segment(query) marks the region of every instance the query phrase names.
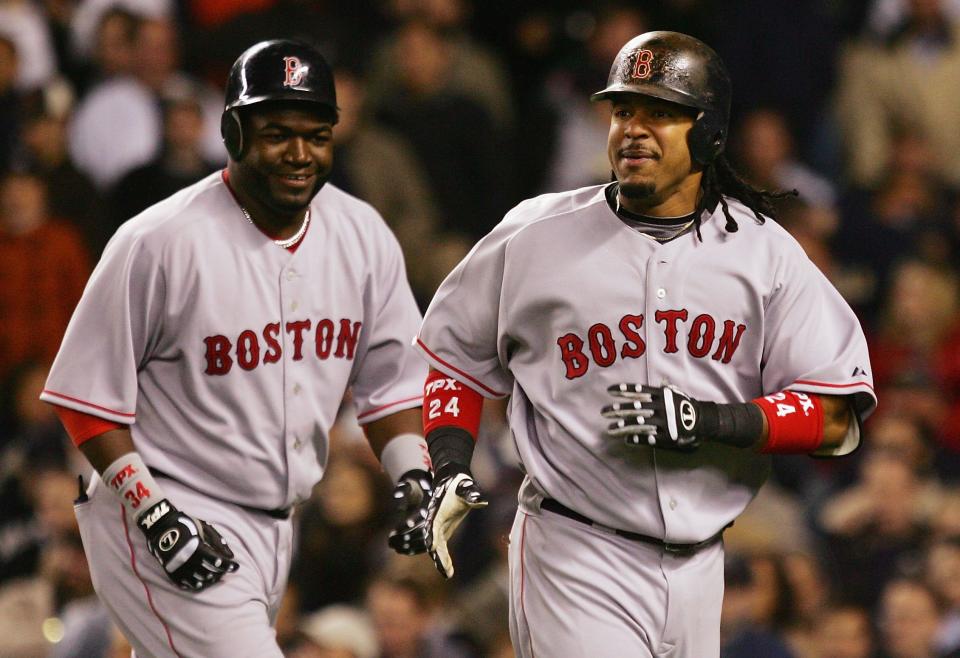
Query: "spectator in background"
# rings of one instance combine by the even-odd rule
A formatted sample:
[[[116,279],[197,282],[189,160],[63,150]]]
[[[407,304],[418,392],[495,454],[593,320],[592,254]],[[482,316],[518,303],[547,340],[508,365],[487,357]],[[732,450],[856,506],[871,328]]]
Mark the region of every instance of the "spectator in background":
[[[789,647],[794,654],[803,655],[802,650],[806,648],[808,639],[804,633],[797,611],[796,595],[787,571],[782,553],[767,552],[749,556],[749,564],[751,569],[754,591],[754,619],[762,628],[769,629]]]
[[[758,574],[748,557],[731,553],[727,556],[724,573],[724,593],[721,616],[721,658],[754,658],[761,655],[767,658],[794,658],[794,654],[781,636],[769,624],[768,592],[766,586],[758,582]]]
[[[936,645],[940,653],[960,652],[960,536],[952,536],[939,539],[931,543],[927,551],[924,566],[924,578],[926,583],[938,597],[944,612],[937,632]]]
[[[34,94],[23,104],[22,155],[32,171],[42,178],[46,186],[50,215],[69,221],[82,234],[91,255],[98,257],[113,231],[107,220],[105,202],[90,179],[76,168],[67,149],[67,125],[73,99],[64,88],[52,86]]]
[[[830,587],[823,572],[822,565],[815,554],[793,550],[782,554],[781,558],[785,576],[790,585],[793,596],[793,609],[797,622],[804,627],[811,635],[815,635],[818,629],[817,618],[820,612],[826,607],[830,591]]]
[[[103,24],[104,17],[113,10],[120,9],[140,19],[151,20],[169,20],[173,18],[175,5],[174,0],[75,0],[75,7],[70,18],[71,50],[75,56],[81,59],[88,59],[93,56],[98,43],[97,33]]]
[[[624,3],[607,5],[599,14],[596,25],[585,45],[585,52],[576,64],[557,67],[546,81],[546,92],[549,102],[557,116],[557,124],[555,142],[543,191],[556,192],[610,181],[610,164],[605,150],[599,146],[606,143],[610,125],[610,108],[608,104],[590,102],[590,96],[607,77],[610,65],[625,42],[649,29],[646,15],[633,4]]]
[[[367,594],[367,608],[370,614],[381,650],[378,658],[475,658],[475,654],[443,630],[439,617],[437,581],[433,578],[428,579],[424,576],[385,572],[372,581]]]
[[[939,658],[935,643],[941,615],[935,593],[919,580],[901,577],[890,581],[883,589],[878,614],[878,624],[881,636],[881,657],[886,658]]]
[[[876,313],[890,287],[894,269],[899,261],[911,254],[930,262],[951,266],[949,230],[949,204],[947,191],[932,169],[934,161],[930,154],[930,145],[915,132],[904,129],[892,133],[893,149],[884,168],[883,180],[876,189],[854,189],[848,191],[844,204],[844,220],[837,238],[838,253],[844,261],[852,261],[870,269],[876,280],[874,295],[867,307],[868,313]]]
[[[877,331],[870,341],[875,384],[884,397],[886,410],[914,420],[935,437],[941,445],[960,454],[960,284],[954,272],[912,258],[904,262],[895,269],[884,315]]]
[[[484,107],[448,83],[454,71],[453,43],[446,34],[422,20],[410,20],[400,27],[393,40],[393,58],[396,64],[396,86],[393,95],[381,99],[376,108],[376,116],[388,127],[394,130],[407,140],[423,166],[441,214],[441,229],[447,232],[462,234],[472,243],[484,235],[500,220],[508,205],[509,155],[504,153],[493,120]]]
[[[869,607],[876,603],[885,584],[907,564],[920,558],[924,542],[930,535],[930,520],[941,499],[941,488],[926,468],[928,450],[917,424],[901,415],[889,412],[873,421],[869,441],[863,446],[858,481],[833,497],[822,507],[818,521],[827,535],[827,554],[835,588],[851,601]]]
[[[857,605],[837,603],[828,605],[817,615],[812,634],[814,650],[810,658],[875,658],[876,654],[874,648],[875,644],[870,617],[866,609]]]
[[[405,50],[402,43],[406,38],[406,26],[410,23],[421,23],[437,33],[443,35],[445,56],[447,64],[443,82],[444,91],[452,95],[465,97],[480,107],[498,132],[511,130],[513,123],[514,111],[507,74],[494,53],[473,38],[467,28],[471,7],[470,0],[390,0],[387,5],[399,28],[395,33],[385,38],[373,57],[369,73],[369,89],[371,104],[375,106],[389,105],[397,94],[402,94],[404,85],[399,82],[404,76],[405,58],[416,55],[415,51]],[[396,56],[399,48],[404,54]]]
[[[807,230],[820,238],[829,238],[837,228],[838,220],[836,191],[831,183],[798,160],[795,153],[794,139],[786,118],[780,110],[761,108],[749,112],[742,121],[735,148],[745,178],[756,187],[773,191],[797,190],[799,197],[808,209],[806,216]]]
[[[849,177],[858,185],[874,189],[882,184],[885,174],[884,165],[892,159],[896,126],[907,126],[929,144],[935,172],[954,188],[960,187],[960,133],[954,128],[960,121],[960,25],[943,11],[942,0],[911,0],[908,13],[901,24],[882,42],[862,39],[852,44],[841,59],[837,95],[837,114],[843,136]]]
[[[69,68],[66,72],[71,78],[79,95],[84,96],[94,84],[104,80],[133,74],[136,55],[135,42],[140,16],[118,5],[113,5],[101,14],[94,34],[93,45],[88,58],[71,58]]]
[[[139,21],[135,41],[134,75],[108,79],[94,86],[79,103],[69,130],[69,150],[78,167],[93,179],[100,189],[107,190],[126,173],[156,157],[161,147],[163,131],[162,126],[161,99],[166,96],[178,96],[195,90],[204,115],[203,153],[210,161],[223,162],[225,154],[219,131],[222,102],[219,95],[179,70],[178,34],[174,23],[161,19]]]
[[[71,504],[78,491],[75,474],[39,460],[25,464],[23,475],[43,538],[38,570],[17,580],[8,582],[0,589],[0,614],[4,627],[0,633],[0,656],[44,656],[48,658],[105,658],[112,642],[110,620],[94,592]],[[6,610],[6,603],[12,600],[18,604],[19,610]],[[29,650],[24,646],[25,642],[34,645]]]
[[[4,388],[0,397],[10,408],[4,410],[0,433],[0,500],[4,500],[0,512],[0,585],[14,579],[32,576],[38,568],[41,548],[47,533],[34,508],[33,483],[30,477],[37,469],[64,468],[67,463],[67,439],[49,405],[36,404],[48,373],[48,367],[28,361],[15,368]]]
[[[91,271],[90,258],[81,236],[74,227],[50,216],[47,209],[46,186],[42,178],[30,172],[12,172],[0,178],[0,379],[6,378],[14,365],[32,359],[51,362],[56,353],[70,317]]]
[[[443,267],[436,260],[439,236],[437,232],[438,217],[435,200],[421,164],[411,151],[410,145],[401,137],[375,120],[370,114],[366,105],[366,85],[359,75],[339,67],[335,72],[337,100],[340,111],[340,119],[334,132],[335,158],[330,180],[340,188],[366,201],[378,210],[397,237],[403,250],[407,271],[415,296],[423,306],[430,300],[438,282],[450,270],[437,271]]]
[[[19,63],[18,53],[14,42],[8,38],[0,36],[0,171],[7,169],[11,162],[18,142],[20,131],[20,104],[22,100],[22,96],[16,85],[16,80]]]
[[[29,0],[6,0],[0,3],[0,34],[15,44],[19,64],[15,81],[16,88],[23,92],[31,91],[51,82],[57,74],[57,60],[45,14],[39,5]]]
[[[335,604],[322,609],[304,618],[300,625],[300,639],[286,654],[289,658],[377,658],[380,652],[373,626],[367,615],[359,609]]]
[[[163,138],[160,153],[148,163],[134,169],[121,178],[112,189],[111,200],[112,229],[149,207],[202,178],[216,170],[218,165],[206,159],[202,143],[204,127],[203,110],[197,97],[188,87],[178,90],[182,95],[164,97],[162,105],[163,113]]]
[[[298,550],[289,580],[298,584],[300,609],[304,612],[312,612],[334,603],[359,603],[383,558],[381,543],[386,521],[380,503],[388,498],[384,487],[386,482],[376,466],[348,452],[340,452],[331,459],[317,493],[300,512]]]
[[[717,33],[716,50],[728,65],[734,90],[731,114],[735,119],[746,115],[750,110],[761,107],[774,108],[784,115],[802,147],[810,147],[824,117],[824,101],[830,93],[835,79],[836,54],[839,43],[835,4],[821,0],[795,0],[773,4],[766,0],[739,0],[735,2],[717,2],[715,12],[702,15],[713,19],[710,26]],[[799,155],[805,159],[811,154],[805,151]]]

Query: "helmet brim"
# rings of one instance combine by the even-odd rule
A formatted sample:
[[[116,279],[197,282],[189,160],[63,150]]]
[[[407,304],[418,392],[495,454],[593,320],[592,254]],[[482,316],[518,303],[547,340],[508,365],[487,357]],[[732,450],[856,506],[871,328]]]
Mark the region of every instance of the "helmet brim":
[[[242,96],[234,101],[225,106],[225,111],[256,104],[274,101],[296,101],[312,103],[329,109],[338,112],[339,108],[335,105],[318,100],[315,92],[306,90],[289,89],[291,90],[279,93],[273,92],[259,95],[247,96]]]
[[[641,95],[656,98],[681,105],[701,110],[710,109],[691,95],[678,90],[668,88],[655,84],[628,84],[616,83],[590,96],[590,102],[597,102],[610,99],[615,96],[630,94]]]

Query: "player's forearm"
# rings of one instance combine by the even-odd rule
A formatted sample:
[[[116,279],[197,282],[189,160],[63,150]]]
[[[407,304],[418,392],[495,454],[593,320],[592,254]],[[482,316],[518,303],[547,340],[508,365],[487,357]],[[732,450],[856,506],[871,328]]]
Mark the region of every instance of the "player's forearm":
[[[426,480],[430,478],[431,464],[427,444],[422,434],[421,421],[421,412],[420,407],[401,411],[369,423],[363,427],[367,439],[384,470],[394,483],[405,479]]]
[[[122,428],[108,431],[103,434],[87,440],[78,447],[98,473],[103,474],[105,470],[119,458],[136,450],[129,428]]]
[[[820,400],[823,407],[824,418],[823,439],[821,448],[827,449],[840,447],[850,428],[850,424],[854,421],[849,401],[846,396],[820,395]]]
[[[375,455],[380,459],[384,448],[393,438],[403,434],[415,434],[422,435],[421,410],[418,406],[417,408],[403,410],[364,425],[363,429],[367,439]]]

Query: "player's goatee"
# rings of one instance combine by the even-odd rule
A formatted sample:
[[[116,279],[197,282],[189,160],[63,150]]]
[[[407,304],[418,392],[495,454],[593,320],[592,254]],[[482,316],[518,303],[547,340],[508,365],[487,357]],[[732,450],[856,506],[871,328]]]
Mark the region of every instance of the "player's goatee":
[[[651,182],[645,183],[627,183],[621,182],[619,185],[619,192],[623,197],[633,199],[641,199],[648,198],[654,194],[656,190],[655,184]]]

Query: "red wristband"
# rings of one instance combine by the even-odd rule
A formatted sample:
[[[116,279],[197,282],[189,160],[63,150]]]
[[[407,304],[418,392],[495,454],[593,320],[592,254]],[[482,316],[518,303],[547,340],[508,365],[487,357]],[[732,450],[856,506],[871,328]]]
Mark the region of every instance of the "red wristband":
[[[822,404],[818,395],[787,391],[781,392],[752,400],[762,410],[767,419],[768,429],[768,438],[760,453],[803,454],[814,452],[822,444],[823,438],[824,416]]]
[[[424,386],[423,423],[425,436],[438,427],[451,426],[465,429],[475,440],[478,433],[483,400],[481,395],[460,382],[435,369],[431,369]]]

